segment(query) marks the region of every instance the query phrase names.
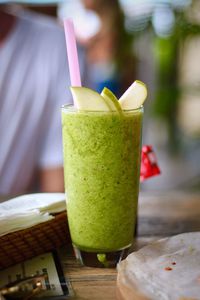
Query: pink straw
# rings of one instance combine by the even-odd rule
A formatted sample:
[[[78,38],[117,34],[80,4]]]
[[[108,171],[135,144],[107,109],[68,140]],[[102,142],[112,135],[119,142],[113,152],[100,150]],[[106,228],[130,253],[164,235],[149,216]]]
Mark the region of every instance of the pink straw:
[[[72,86],[79,86],[80,88],[81,84],[80,71],[78,58],[77,49],[75,36],[74,27],[72,20],[68,19],[64,20],[64,26],[66,43],[68,58],[69,67],[71,83]]]

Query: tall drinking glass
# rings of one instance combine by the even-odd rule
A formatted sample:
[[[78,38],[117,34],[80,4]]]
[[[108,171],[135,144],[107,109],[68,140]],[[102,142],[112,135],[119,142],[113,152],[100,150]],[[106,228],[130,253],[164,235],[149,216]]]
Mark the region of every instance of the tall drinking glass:
[[[131,245],[133,241],[136,220],[139,185],[142,121],[143,111],[142,107],[135,110],[123,111],[123,115],[117,112],[97,111],[80,111],[73,107],[67,105],[62,107],[62,116],[64,163],[65,188],[67,195],[67,212],[70,232],[73,245],[76,255],[84,265],[111,267],[115,266],[122,257],[124,253]]]

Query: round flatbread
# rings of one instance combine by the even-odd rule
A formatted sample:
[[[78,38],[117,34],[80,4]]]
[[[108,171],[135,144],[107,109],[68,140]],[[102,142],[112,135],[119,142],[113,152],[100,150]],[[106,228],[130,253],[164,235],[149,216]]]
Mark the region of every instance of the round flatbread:
[[[118,264],[117,292],[119,300],[200,300],[200,232],[193,232],[191,233],[186,233],[163,239],[154,242],[144,247],[138,251],[130,254],[127,258]]]

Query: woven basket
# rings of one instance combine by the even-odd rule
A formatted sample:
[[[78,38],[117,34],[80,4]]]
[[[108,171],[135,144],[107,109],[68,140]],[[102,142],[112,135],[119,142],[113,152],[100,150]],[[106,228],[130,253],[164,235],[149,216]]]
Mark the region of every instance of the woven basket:
[[[31,258],[49,251],[51,251],[67,244],[70,240],[70,236],[67,223],[67,216],[65,211],[56,215],[54,219],[34,226],[30,228],[5,235],[0,238],[0,270],[24,261]]]

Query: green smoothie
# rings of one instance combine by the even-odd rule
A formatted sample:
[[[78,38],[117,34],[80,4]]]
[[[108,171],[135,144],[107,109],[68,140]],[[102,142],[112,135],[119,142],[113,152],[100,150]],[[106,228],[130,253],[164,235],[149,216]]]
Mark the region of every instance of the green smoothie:
[[[72,107],[65,106],[62,110],[64,161],[65,185],[68,200],[67,205],[68,219],[71,237],[74,245],[79,249],[84,251],[101,253],[114,251],[124,249],[130,246],[133,240],[136,218],[139,182],[141,141],[141,133],[143,109],[139,109],[125,112],[122,115],[116,112],[94,112],[78,111]]]

